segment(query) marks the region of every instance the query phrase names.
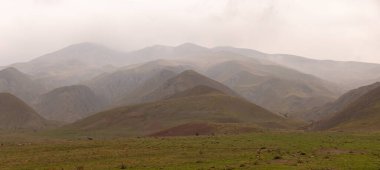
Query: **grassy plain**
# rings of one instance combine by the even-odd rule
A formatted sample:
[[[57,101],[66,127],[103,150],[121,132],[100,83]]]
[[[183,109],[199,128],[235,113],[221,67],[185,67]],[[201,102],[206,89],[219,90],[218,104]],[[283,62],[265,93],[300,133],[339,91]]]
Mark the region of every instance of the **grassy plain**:
[[[53,137],[39,134],[21,133],[12,134],[3,132],[0,135],[0,170],[16,169],[25,170],[34,169],[79,170],[136,169],[314,169],[318,170],[331,169],[380,169],[380,133],[353,133],[325,132],[321,133],[313,132],[258,132],[247,134],[237,135],[178,137],[156,138],[151,137],[135,138],[95,138],[91,140],[84,137],[67,138],[63,137]]]

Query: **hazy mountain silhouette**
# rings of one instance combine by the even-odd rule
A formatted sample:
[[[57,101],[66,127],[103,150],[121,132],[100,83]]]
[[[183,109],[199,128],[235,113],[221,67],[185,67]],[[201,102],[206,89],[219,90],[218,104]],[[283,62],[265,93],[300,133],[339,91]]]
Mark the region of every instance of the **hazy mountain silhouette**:
[[[85,86],[81,85],[76,85],[72,86],[67,86],[58,88],[51,91],[41,96],[36,105],[36,110],[44,117],[49,120],[52,120],[69,123],[86,117],[97,112],[101,111],[106,105],[105,100],[96,95],[91,89]]]
[[[312,59],[291,55],[270,55],[269,59],[274,62],[300,71],[305,73],[314,75],[324,79],[332,82],[344,88],[344,90],[350,90],[364,85],[373,83],[380,80],[380,76],[376,73],[380,73],[380,64],[357,62],[349,62],[326,60],[318,60]]]
[[[286,114],[287,113],[294,115],[296,113],[303,113],[308,108],[312,108],[334,100],[339,95],[334,85],[328,82],[311,75],[304,74],[300,72],[291,69],[276,65],[267,65],[256,62],[233,60],[217,64],[209,68],[208,69],[206,75],[225,84],[246,98],[255,103],[269,109],[274,112]]]
[[[45,91],[45,87],[41,85],[38,81],[33,80],[30,76],[21,72],[14,68],[10,67],[0,71],[0,92],[5,92],[10,93],[16,96],[29,104],[32,104],[37,97]]]
[[[120,66],[128,63],[128,59],[124,53],[113,50],[101,45],[90,43],[82,43],[80,44],[75,44],[54,52],[39,57],[28,62],[13,64],[12,66],[24,72],[35,76],[38,80],[52,88],[58,87],[60,86],[76,84],[83,80],[92,78],[104,72],[109,71],[114,69],[114,66]]]
[[[182,71],[193,67],[188,65],[165,60],[158,60],[150,62],[134,65],[119,69],[119,70],[114,72],[100,75],[91,80],[83,83],[92,89],[98,94],[105,97],[109,103],[114,103],[116,104],[121,101],[124,101],[123,104],[128,103],[136,103],[140,102],[140,98],[153,90],[168,79],[174,76],[178,73]]]
[[[146,102],[159,100],[164,99],[170,96],[175,94],[192,88],[201,85],[210,87],[221,91],[226,94],[237,97],[239,96],[238,94],[226,86],[218,82],[198,73],[192,70],[187,70],[183,72],[182,72],[176,76],[170,79],[169,79],[149,94],[143,97],[143,101]]]

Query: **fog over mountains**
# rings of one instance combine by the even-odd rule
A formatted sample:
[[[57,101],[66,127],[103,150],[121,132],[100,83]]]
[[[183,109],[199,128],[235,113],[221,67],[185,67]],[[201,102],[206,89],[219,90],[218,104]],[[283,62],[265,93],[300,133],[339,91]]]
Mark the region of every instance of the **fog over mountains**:
[[[230,47],[220,47],[208,48],[190,43],[173,46],[157,45],[130,52],[117,51],[98,44],[82,43],[72,45],[24,63],[17,63],[6,66],[0,72],[0,92],[9,93],[21,99],[37,112],[27,111],[35,115],[41,115],[40,121],[44,119],[64,124],[76,122],[64,127],[68,129],[95,130],[120,128],[129,130],[130,134],[136,133],[132,129],[147,135],[157,130],[162,130],[189,123],[186,127],[196,122],[217,123],[250,123],[256,127],[267,128],[301,128],[307,125],[309,121],[318,121],[318,125],[328,122],[329,128],[333,126],[329,118],[334,117],[334,122],[340,122],[344,116],[334,116],[335,114],[348,115],[358,114],[362,111],[351,113],[346,107],[356,107],[365,98],[378,99],[366,94],[375,88],[360,87],[380,81],[380,64],[319,60],[284,54],[268,54],[250,49]],[[150,127],[140,127],[143,122],[148,123]],[[377,114],[367,110],[368,115]],[[327,129],[314,127],[314,129]]]

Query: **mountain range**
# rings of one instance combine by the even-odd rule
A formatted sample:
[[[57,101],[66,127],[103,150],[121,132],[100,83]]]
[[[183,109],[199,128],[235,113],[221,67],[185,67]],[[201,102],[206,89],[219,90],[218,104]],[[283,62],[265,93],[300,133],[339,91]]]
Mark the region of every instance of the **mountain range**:
[[[147,135],[188,123],[204,122],[223,123],[248,123],[256,125],[263,128],[290,128],[293,126],[292,122],[243,99],[238,97],[231,96],[211,87],[210,86],[196,86],[187,90],[177,93],[166,99],[154,102],[117,108],[102,112],[71,124],[66,127],[67,129],[81,131],[97,131],[114,133],[118,133],[126,135]]]
[[[9,93],[19,99],[44,121],[48,120],[68,124],[66,127],[79,130],[124,129],[126,134],[160,134],[183,133],[179,130],[200,127],[210,130],[206,133],[212,133],[221,127],[225,129],[239,129],[239,125],[246,124],[252,129],[269,128],[294,128],[299,126],[299,121],[315,122],[307,128],[316,130],[335,129],[349,127],[345,118],[356,119],[368,120],[355,114],[365,115],[376,120],[375,112],[376,108],[376,91],[378,84],[368,85],[380,80],[380,64],[309,59],[304,57],[284,54],[269,54],[249,49],[229,47],[219,47],[209,48],[190,43],[174,46],[157,45],[130,52],[123,52],[93,43],[75,44],[24,63],[17,63],[4,67],[0,72],[0,92]],[[198,119],[189,119],[189,115],[196,117]],[[143,128],[139,125],[147,123]],[[376,128],[372,125],[367,127]]]

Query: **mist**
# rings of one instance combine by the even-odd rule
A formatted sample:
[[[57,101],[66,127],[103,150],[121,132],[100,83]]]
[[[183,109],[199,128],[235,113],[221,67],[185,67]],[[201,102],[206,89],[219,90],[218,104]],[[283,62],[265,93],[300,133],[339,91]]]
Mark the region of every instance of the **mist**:
[[[311,0],[307,1],[297,0],[258,0],[254,1],[244,0],[167,0],[163,1],[149,0],[114,0],[110,1],[92,0],[21,0],[17,1],[0,0],[0,65],[5,65],[17,62],[27,61],[46,53],[51,52],[75,43],[86,42],[94,42],[124,51],[129,51],[157,44],[170,45],[174,46],[186,42],[191,42],[208,47],[221,46],[231,46],[249,48],[269,53],[281,53],[294,54],[317,59],[342,60],[349,60],[380,63],[380,15],[380,2],[376,0],[365,0],[361,1],[351,0]]]

